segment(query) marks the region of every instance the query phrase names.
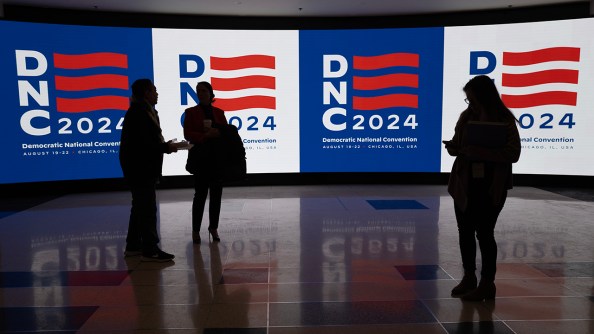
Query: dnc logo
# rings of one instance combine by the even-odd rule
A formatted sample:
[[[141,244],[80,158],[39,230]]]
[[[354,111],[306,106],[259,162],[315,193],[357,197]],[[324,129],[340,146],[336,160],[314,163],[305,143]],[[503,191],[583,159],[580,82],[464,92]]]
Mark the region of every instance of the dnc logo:
[[[274,56],[254,54],[223,58],[213,56],[209,58],[210,81],[217,96],[214,105],[228,112],[250,109],[261,109],[276,110],[276,60]],[[180,79],[199,78],[205,73],[206,67],[203,58],[197,55],[179,55]],[[181,82],[180,87],[182,105],[189,105],[188,96],[198,103],[195,89],[186,82]]]
[[[119,121],[114,125],[111,117],[102,117],[95,119],[80,116],[99,111],[126,111],[129,105],[128,96],[129,79],[127,74],[128,66],[128,56],[122,53],[104,52],[77,54],[69,54],[53,53],[50,58],[37,50],[15,50],[16,71],[18,80],[18,105],[23,110],[20,120],[21,129],[27,134],[33,136],[44,136],[52,133],[52,117],[58,116],[58,134],[71,134],[75,132],[85,135],[94,131],[101,134],[111,133],[112,129],[121,130],[122,115],[118,113]]]
[[[501,63],[503,67],[501,79],[501,85],[508,93],[501,96],[506,105],[511,108],[529,108],[548,105],[554,105],[577,106],[577,90],[579,71],[576,67],[580,61],[580,47],[557,46],[548,48],[516,52],[503,52]],[[497,68],[497,57],[490,51],[473,51],[470,55],[470,75],[489,74]]]
[[[502,92],[501,97],[506,106],[513,109],[524,111],[518,118],[523,129],[527,129],[536,126],[545,129],[551,129],[558,125],[572,129],[576,124],[574,118],[573,109],[578,106],[578,87],[580,56],[580,48],[569,46],[553,46],[547,48],[517,51],[505,51],[500,55],[501,67],[501,82]],[[498,66],[497,56],[491,51],[471,51],[470,56],[470,75],[491,74]],[[543,110],[540,114],[534,115],[534,110]]]
[[[351,77],[351,82],[353,94],[351,104],[353,110],[361,111],[368,116],[368,126],[373,130],[381,129],[384,125],[384,118],[378,114],[373,114],[374,111],[398,108],[407,108],[416,111],[419,107],[419,73],[420,55],[416,53],[398,52],[371,56],[352,56],[351,63],[356,74]],[[323,55],[323,78],[327,81],[323,81],[323,105],[329,105],[336,103],[343,106],[348,104],[348,81],[342,80],[337,83],[331,80],[345,78],[350,62],[342,55]],[[333,121],[334,116],[347,117],[347,110],[343,107],[334,107],[329,109],[324,113],[322,121],[325,128],[331,131],[342,131],[347,129],[347,121]],[[393,114],[387,117],[387,129],[392,130],[399,128],[399,115]],[[352,130],[360,130],[364,129],[365,116],[360,114],[353,117],[355,124]],[[417,125],[415,113],[408,115],[403,125],[414,129]]]

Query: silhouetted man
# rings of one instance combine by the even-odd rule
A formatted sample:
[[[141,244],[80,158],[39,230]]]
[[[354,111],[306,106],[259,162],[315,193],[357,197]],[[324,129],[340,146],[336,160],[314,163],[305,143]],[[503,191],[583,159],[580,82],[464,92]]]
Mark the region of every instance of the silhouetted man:
[[[156,185],[162,174],[163,153],[177,152],[178,145],[171,141],[165,142],[161,130],[158,114],[154,107],[157,103],[158,95],[156,88],[150,79],[139,79],[132,84],[132,94],[130,106],[125,116],[123,123],[119,156],[123,174],[130,188],[132,195],[132,203],[125,253],[126,257],[142,255],[141,260],[146,261],[164,262],[173,260],[174,256],[163,251],[158,247],[159,239],[157,228],[157,218]]]

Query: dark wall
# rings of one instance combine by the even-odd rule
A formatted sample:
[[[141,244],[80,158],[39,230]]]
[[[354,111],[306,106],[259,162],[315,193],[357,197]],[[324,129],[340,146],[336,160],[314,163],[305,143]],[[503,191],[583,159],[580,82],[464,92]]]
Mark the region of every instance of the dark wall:
[[[314,18],[294,17],[257,17],[205,16],[138,14],[95,11],[84,11],[4,5],[4,20],[82,25],[170,28],[213,29],[332,29],[389,28],[479,25],[584,18],[590,16],[590,1],[582,1],[569,4],[474,12],[464,12],[423,15],[361,17],[318,17]],[[286,173],[284,174],[259,174],[249,175],[246,181],[235,184],[236,186],[259,185],[344,184],[447,184],[448,173]],[[126,189],[123,179],[103,179],[0,185],[1,197],[38,196],[48,194],[62,194],[70,192],[109,191]],[[594,187],[594,177],[535,175],[515,175],[516,185],[566,187]],[[162,188],[192,187],[192,176],[186,176],[166,177],[161,184]]]
[[[4,18],[8,20],[83,25],[116,26],[166,28],[219,29],[333,29],[388,28],[475,25],[583,18],[590,16],[590,6],[589,1],[577,1],[568,4],[515,8],[487,11],[475,11],[422,15],[385,16],[363,17],[258,17],[236,16],[203,16],[152,14],[139,14],[112,12],[71,10],[9,5],[4,5]]]

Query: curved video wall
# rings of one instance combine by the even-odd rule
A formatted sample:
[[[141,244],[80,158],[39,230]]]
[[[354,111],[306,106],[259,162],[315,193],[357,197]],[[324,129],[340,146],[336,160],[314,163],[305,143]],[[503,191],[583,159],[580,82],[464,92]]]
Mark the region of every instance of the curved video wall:
[[[449,172],[453,161],[440,141],[451,138],[458,115],[466,107],[462,87],[473,75],[486,74],[493,78],[507,104],[520,121],[523,154],[513,170],[519,174],[594,175],[594,137],[588,133],[594,125],[594,40],[589,32],[594,31],[594,18],[556,21],[494,25],[415,28],[331,30],[224,30],[100,27],[0,21],[2,40],[0,47],[0,92],[3,104],[0,116],[1,149],[4,155],[0,184],[12,183],[111,178],[121,177],[118,155],[122,120],[127,109],[131,83],[138,78],[153,78],[159,93],[158,109],[165,139],[183,139],[182,121],[185,109],[198,103],[194,88],[198,81],[211,81],[215,91],[215,105],[225,110],[228,121],[239,128],[247,154],[248,173],[375,172]],[[164,176],[185,175],[186,150],[164,157]]]

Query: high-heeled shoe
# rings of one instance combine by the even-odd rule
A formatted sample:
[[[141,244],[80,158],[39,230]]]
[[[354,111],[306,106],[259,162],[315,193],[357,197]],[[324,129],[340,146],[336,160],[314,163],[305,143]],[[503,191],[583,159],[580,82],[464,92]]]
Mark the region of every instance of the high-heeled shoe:
[[[192,234],[192,240],[194,244],[200,244],[201,242],[201,238],[199,234],[199,232],[195,231],[193,231]]]
[[[462,300],[467,301],[474,301],[493,300],[495,299],[496,291],[496,287],[493,281],[485,281],[481,279],[476,289],[465,295],[461,297]]]
[[[220,242],[220,238],[216,229],[214,229],[208,228],[209,236],[209,241],[211,236],[212,236],[213,241],[216,242]]]

